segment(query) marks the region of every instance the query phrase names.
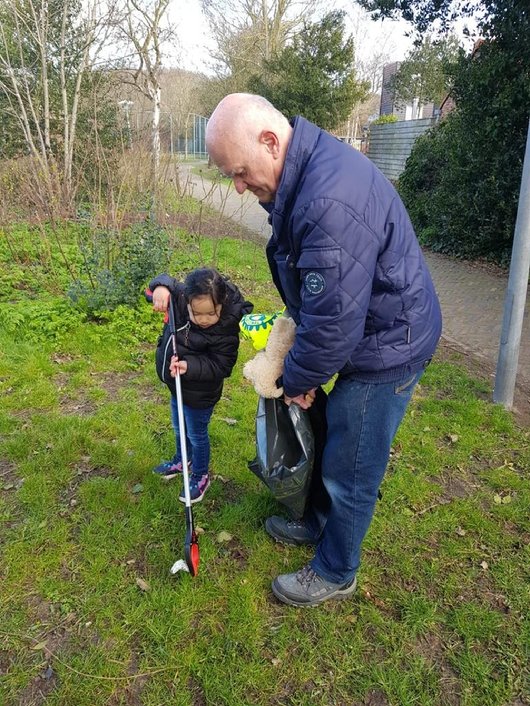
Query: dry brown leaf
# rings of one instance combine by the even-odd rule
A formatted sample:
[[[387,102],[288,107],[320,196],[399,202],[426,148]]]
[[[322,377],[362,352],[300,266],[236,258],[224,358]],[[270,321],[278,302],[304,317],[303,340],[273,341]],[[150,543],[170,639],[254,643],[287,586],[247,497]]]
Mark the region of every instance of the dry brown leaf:
[[[147,582],[141,578],[137,577],[139,578],[136,578],[136,584],[141,591],[146,592],[150,592],[151,588],[148,582]]]

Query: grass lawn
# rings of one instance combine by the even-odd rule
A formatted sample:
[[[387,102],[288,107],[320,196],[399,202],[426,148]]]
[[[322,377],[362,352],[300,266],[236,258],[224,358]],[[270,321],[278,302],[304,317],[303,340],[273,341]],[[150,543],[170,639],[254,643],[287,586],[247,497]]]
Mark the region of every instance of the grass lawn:
[[[193,167],[192,172],[196,175],[214,183],[219,183],[223,184],[227,186],[232,184],[232,179],[229,178],[222,175],[217,167],[214,166],[209,168],[207,162],[204,162]]]
[[[198,578],[168,573],[173,562],[183,556],[184,518],[179,482],[164,483],[150,469],[173,452],[167,392],[155,375],[153,358],[161,318],[144,302],[90,322],[70,308],[64,295],[68,280],[52,245],[23,228],[0,234],[0,266],[3,284],[0,300],[0,704],[62,706],[414,706],[521,706],[529,703],[530,435],[502,409],[487,402],[488,385],[443,351],[427,370],[397,437],[374,520],[366,540],[357,594],[350,600],[302,610],[280,605],[271,595],[270,582],[279,573],[296,570],[312,556],[309,549],[275,545],[264,532],[263,521],[279,508],[246,466],[254,454],[255,393],[241,375],[242,363],[254,354],[249,342],[242,341],[240,359],[211,421],[213,483],[203,503],[195,506],[195,520],[200,529],[201,565]],[[174,274],[211,262],[235,280],[260,313],[279,308],[261,245],[240,240],[203,238],[197,248],[184,238],[174,247]],[[76,250],[73,239],[62,246]]]

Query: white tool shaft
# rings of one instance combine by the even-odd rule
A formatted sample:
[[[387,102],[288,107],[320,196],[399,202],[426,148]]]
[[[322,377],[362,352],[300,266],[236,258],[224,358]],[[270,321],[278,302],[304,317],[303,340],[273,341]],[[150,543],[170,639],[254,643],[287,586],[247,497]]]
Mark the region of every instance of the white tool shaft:
[[[188,460],[187,453],[186,432],[182,396],[182,392],[179,367],[177,365],[177,370],[175,378],[175,385],[177,405],[180,447],[182,459],[183,475],[183,480],[185,499],[185,505],[190,508],[191,502],[189,486]]]

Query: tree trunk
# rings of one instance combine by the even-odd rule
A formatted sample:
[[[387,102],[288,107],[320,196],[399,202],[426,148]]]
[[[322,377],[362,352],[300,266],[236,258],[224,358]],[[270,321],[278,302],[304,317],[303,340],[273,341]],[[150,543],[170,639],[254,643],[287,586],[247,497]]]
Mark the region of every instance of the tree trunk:
[[[160,119],[161,97],[161,89],[158,81],[153,87],[153,106],[152,129],[152,181],[153,193],[155,193],[157,189],[160,171]]]

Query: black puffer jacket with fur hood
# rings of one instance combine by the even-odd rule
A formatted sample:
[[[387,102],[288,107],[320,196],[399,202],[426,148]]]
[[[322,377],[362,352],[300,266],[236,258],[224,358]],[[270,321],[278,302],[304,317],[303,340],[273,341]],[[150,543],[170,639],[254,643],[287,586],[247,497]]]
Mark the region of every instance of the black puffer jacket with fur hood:
[[[149,285],[151,292],[158,286],[165,286],[170,290],[176,316],[178,357],[188,363],[187,372],[181,376],[181,382],[184,404],[193,408],[203,409],[215,405],[221,397],[224,379],[230,376],[237,359],[239,344],[239,323],[242,317],[252,311],[254,305],[244,299],[236,285],[225,277],[227,288],[227,300],[223,303],[219,322],[205,329],[198,326],[190,320],[183,284],[167,274],[163,274],[154,278]],[[172,355],[172,348],[169,325],[165,324],[157,345],[156,356],[156,368],[158,376],[175,395],[175,380],[170,375],[169,366]]]

